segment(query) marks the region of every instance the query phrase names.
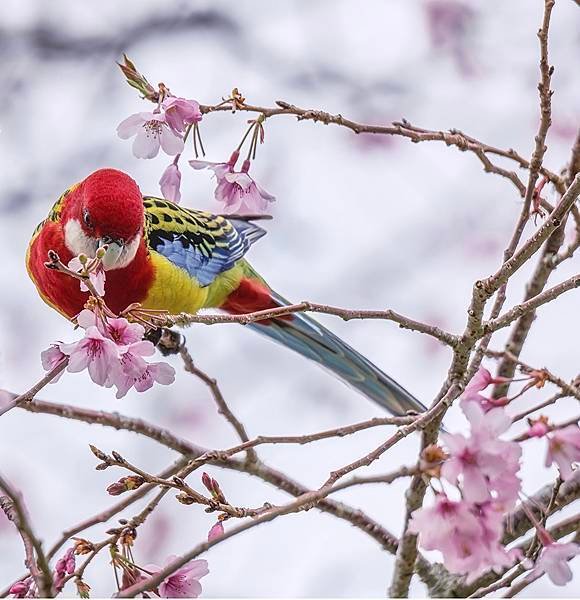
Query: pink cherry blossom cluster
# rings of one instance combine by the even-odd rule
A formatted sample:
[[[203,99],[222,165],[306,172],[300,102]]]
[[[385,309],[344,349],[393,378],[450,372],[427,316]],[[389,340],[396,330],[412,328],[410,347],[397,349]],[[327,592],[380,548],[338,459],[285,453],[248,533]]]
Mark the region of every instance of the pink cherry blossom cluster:
[[[165,169],[159,182],[162,195],[171,202],[179,203],[181,199],[181,174],[178,163],[184,148],[184,144],[193,126],[194,153],[197,159],[196,137],[201,141],[198,124],[203,118],[198,101],[167,95],[153,112],[142,112],[134,114],[122,121],[117,128],[117,135],[123,139],[133,138],[133,153],[135,157],[149,159],[156,157],[160,150],[175,158]],[[255,157],[256,145],[264,141],[263,118],[249,121],[250,127],[228,162],[214,162],[198,160],[192,160],[188,163],[195,169],[209,168],[214,172],[217,182],[214,194],[216,200],[223,205],[222,211],[227,213],[256,214],[264,213],[275,197],[259,186],[249,174],[251,156]],[[234,170],[240,154],[240,149],[252,131],[249,154],[238,172]],[[243,104],[243,99],[238,93],[232,101]],[[162,85],[163,94],[168,94],[167,88]]]
[[[502,543],[504,514],[513,508],[519,496],[521,484],[518,474],[520,467],[521,449],[518,443],[499,439],[513,423],[503,404],[493,405],[490,400],[478,394],[488,385],[499,380],[494,380],[486,369],[481,368],[468,385],[460,405],[470,425],[470,435],[443,433],[441,437],[447,451],[447,457],[440,470],[442,491],[437,492],[434,505],[417,510],[412,515],[409,531],[418,535],[420,545],[426,550],[437,550],[443,554],[445,566],[453,573],[465,575],[469,583],[489,569],[499,571],[511,566],[523,557],[517,550],[506,550]],[[578,544],[560,544],[555,542],[540,524],[536,523],[539,538],[544,547],[534,569],[547,573],[555,584],[563,585],[569,581],[571,573],[566,561],[580,551]],[[564,479],[572,474],[571,463],[580,459],[580,430],[576,424],[550,434],[547,466],[556,460]],[[547,434],[549,430],[533,425],[535,438]],[[454,485],[454,500],[445,489],[445,483]]]
[[[499,436],[510,426],[511,420],[501,407],[485,412],[477,403],[463,399],[462,408],[470,424],[470,435],[454,434],[441,434],[448,451],[448,457],[441,467],[441,479],[455,485],[461,499],[453,501],[444,491],[437,494],[434,506],[420,509],[413,513],[409,531],[418,534],[421,546],[427,550],[438,550],[443,554],[445,566],[454,573],[466,574],[469,581],[476,579],[483,572],[490,569],[502,569],[513,564],[518,554],[507,551],[500,543],[503,532],[503,514],[515,505],[520,487],[520,481],[517,476],[521,451],[517,443],[500,440]]]
[[[61,592],[64,586],[64,581],[67,575],[74,573],[76,561],[75,558],[75,551],[73,547],[67,550],[64,556],[59,559],[56,564],[53,576],[54,587],[57,592]]]
[[[133,387],[140,392],[148,390],[156,383],[168,385],[174,382],[176,372],[169,364],[162,362],[149,363],[144,358],[154,354],[155,350],[153,343],[143,339],[146,330],[142,325],[130,322],[124,318],[112,318],[105,315],[100,311],[94,312],[85,308],[77,317],[77,323],[84,331],[84,337],[73,343],[56,342],[41,354],[43,367],[49,371],[68,358],[67,371],[72,372],[88,371],[91,378],[97,385],[117,388],[116,398],[122,398]]]
[[[545,462],[546,468],[556,462],[563,480],[569,479],[573,473],[572,464],[580,461],[580,429],[577,425],[573,424],[561,429],[553,430],[544,416],[530,422],[530,428],[528,432],[528,437],[547,438],[548,444]],[[499,407],[503,407],[534,385],[543,384],[543,372],[535,371],[523,378],[531,381],[513,398],[501,397],[497,399],[485,396],[480,393],[492,384],[509,382],[513,380],[502,377],[493,377],[487,369],[480,367],[478,371],[468,384],[462,398],[462,402],[468,410],[475,410],[469,408],[468,403],[478,406],[486,413]]]

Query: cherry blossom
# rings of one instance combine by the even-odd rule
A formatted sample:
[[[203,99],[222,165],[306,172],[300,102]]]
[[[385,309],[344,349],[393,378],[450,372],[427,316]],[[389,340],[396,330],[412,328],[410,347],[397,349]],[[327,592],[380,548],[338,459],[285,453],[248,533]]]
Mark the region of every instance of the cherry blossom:
[[[175,369],[166,363],[159,362],[146,364],[145,370],[138,376],[124,374],[118,378],[115,382],[118,391],[115,397],[121,398],[133,387],[140,392],[146,391],[152,387],[155,382],[164,385],[169,385],[175,381]]]
[[[521,483],[517,476],[521,454],[521,449],[517,443],[499,440],[498,436],[509,428],[511,420],[502,408],[496,408],[486,413],[479,404],[462,401],[461,406],[471,425],[471,433],[469,437],[459,434],[442,434],[442,439],[449,451],[449,457],[441,467],[441,476],[457,486],[460,482],[464,498],[471,502],[484,502],[493,498],[505,503],[506,507],[516,502]]]
[[[202,587],[199,580],[210,572],[209,571],[206,560],[201,559],[191,561],[180,568],[170,575],[159,585],[158,590],[160,596],[167,598],[196,598],[202,593]],[[163,568],[156,565],[146,565],[145,570],[153,575],[161,571]],[[164,563],[164,567],[167,566],[178,558],[177,556],[169,556]]]
[[[259,186],[248,173],[250,165],[250,161],[245,159],[240,172],[231,172],[224,175],[223,179],[218,185],[215,191],[215,197],[218,202],[223,202],[226,212],[231,213],[262,213],[266,211],[269,203],[275,201],[275,197]]]
[[[105,293],[105,289],[106,277],[104,269],[102,267],[98,267],[90,272],[89,273],[89,280],[97,294],[102,297]],[[84,266],[79,257],[73,257],[67,265],[69,269],[78,273],[84,271]],[[80,281],[80,289],[84,292],[89,292],[89,288],[84,281]]]
[[[69,356],[69,362],[67,368],[68,372],[79,372],[87,368],[91,379],[97,384],[102,386],[106,385],[110,373],[116,366],[120,357],[119,349],[113,340],[103,336],[96,326],[89,326],[85,333],[85,337],[79,341],[73,343],[60,345],[60,349],[64,354]]]
[[[557,543],[552,540],[552,542],[545,544],[540,555],[536,563],[535,571],[538,573],[546,573],[552,582],[556,585],[563,586],[572,580],[572,571],[567,561],[580,554],[580,545],[573,543]]]
[[[570,425],[564,428],[556,430],[551,434],[547,436],[549,440],[548,445],[548,449],[545,462],[545,466],[550,466],[555,462],[558,466],[562,479],[566,480],[572,477],[573,473],[572,463],[580,461],[580,428],[576,425]]]
[[[413,513],[409,526],[409,531],[418,534],[420,545],[427,550],[438,550],[443,554],[445,567],[452,572],[467,575],[467,582],[473,581],[483,572],[490,569],[498,570],[511,565],[520,555],[516,552],[507,552],[500,542],[503,531],[503,507],[493,502],[475,504],[465,501],[453,501],[443,494],[439,494],[434,506],[421,508]]]
[[[259,186],[248,173],[250,166],[250,160],[244,161],[240,172],[233,171],[239,156],[239,152],[234,152],[227,163],[214,163],[207,161],[192,160],[188,163],[195,169],[209,168],[215,173],[217,184],[214,194],[217,201],[224,204],[224,210],[228,213],[262,213],[267,210],[269,203],[275,201],[275,197]]]
[[[165,199],[169,200],[175,203],[179,203],[181,199],[180,185],[181,183],[181,174],[178,167],[175,163],[171,163],[164,171],[159,182],[162,195]]]
[[[142,325],[130,322],[122,317],[115,318],[100,316],[85,308],[76,318],[77,324],[86,331],[83,339],[69,344],[56,343],[42,353],[43,367],[48,370],[52,368],[68,356],[70,361],[66,369],[70,372],[77,372],[88,369],[93,382],[105,387],[117,387],[117,398],[123,397],[131,387],[141,392],[151,388],[155,382],[165,385],[172,383],[175,378],[175,369],[166,363],[148,363],[145,358],[153,355],[155,351],[154,343],[143,339],[146,330]]]
[[[167,97],[162,104],[162,109],[164,110],[166,122],[175,133],[182,133],[188,125],[201,121],[202,117],[199,103],[194,100],[190,100],[178,97]]]
[[[130,323],[126,318],[108,318],[106,321],[106,333],[117,345],[129,345],[138,342],[140,342],[145,334],[145,330],[143,326],[137,323]],[[95,314],[90,311],[85,311],[93,315]]]
[[[47,349],[41,352],[41,362],[43,367],[46,371],[50,371],[57,366],[64,360],[66,359],[66,356],[61,350],[58,343],[53,344]],[[58,375],[51,380],[51,383],[55,383],[59,380],[63,373],[62,370]]]
[[[135,158],[154,158],[158,154],[160,147],[167,154],[173,156],[182,152],[184,147],[183,139],[173,131],[166,120],[166,116],[161,113],[142,112],[132,115],[120,123],[117,129],[118,136],[122,139],[128,139],[135,136],[132,149]]]

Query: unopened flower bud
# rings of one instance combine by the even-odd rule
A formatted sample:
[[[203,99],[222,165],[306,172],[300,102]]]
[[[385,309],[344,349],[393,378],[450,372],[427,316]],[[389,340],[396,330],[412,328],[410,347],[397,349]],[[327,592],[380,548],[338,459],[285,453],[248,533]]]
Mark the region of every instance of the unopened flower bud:
[[[181,503],[185,505],[190,505],[194,503],[195,503],[195,499],[183,492],[176,496],[176,499]]]
[[[538,419],[528,419],[528,424],[531,426],[527,433],[531,437],[542,437],[549,432],[551,428],[549,424],[548,416],[541,415]]]
[[[88,261],[88,257],[84,254],[79,254],[78,257],[80,263],[84,266],[86,265]]]
[[[31,578],[27,578],[27,579],[17,582],[10,587],[9,594],[11,594],[17,598],[23,598],[27,593],[32,582]]]
[[[106,245],[102,245],[104,246],[99,247],[96,252],[96,258],[100,259],[99,260],[103,259],[105,255],[108,248],[108,246]]]
[[[127,491],[135,490],[141,486],[145,481],[143,477],[136,475],[121,478],[119,481],[115,482],[107,487],[107,492],[111,495],[119,495]]]

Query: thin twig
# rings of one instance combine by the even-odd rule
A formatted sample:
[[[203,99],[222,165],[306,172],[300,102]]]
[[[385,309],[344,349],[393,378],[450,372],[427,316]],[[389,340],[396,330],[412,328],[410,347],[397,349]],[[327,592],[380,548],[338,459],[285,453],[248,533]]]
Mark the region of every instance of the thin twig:
[[[0,475],[0,487],[11,501],[11,506],[12,510],[9,516],[14,523],[22,538],[26,553],[26,565],[34,579],[41,597],[52,597],[52,575],[49,567],[47,558],[43,550],[41,543],[34,533],[20,495],[9,483],[4,477]],[[34,550],[34,554],[31,550],[30,545]]]
[[[179,346],[179,352],[184,364],[185,370],[201,379],[209,388],[218,407],[218,411],[233,427],[242,442],[248,442],[249,440],[245,427],[233,413],[229,407],[218,385],[216,380],[197,367],[195,365],[192,357],[184,342]],[[246,454],[248,461],[255,462],[259,459],[253,447],[248,446]]]
[[[26,392],[18,396],[13,396],[12,400],[0,408],[0,417],[12,409],[20,406],[33,400],[37,393],[57,377],[66,367],[68,363],[68,357],[52,369],[46,373],[46,375]]]

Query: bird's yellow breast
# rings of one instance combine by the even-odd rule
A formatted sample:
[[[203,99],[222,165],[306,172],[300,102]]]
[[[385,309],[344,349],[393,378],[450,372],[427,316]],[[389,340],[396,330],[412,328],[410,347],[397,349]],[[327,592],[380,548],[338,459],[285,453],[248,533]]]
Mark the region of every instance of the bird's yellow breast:
[[[237,288],[243,276],[243,270],[240,261],[227,271],[219,274],[211,284],[204,287],[200,286],[199,282],[185,270],[175,265],[169,260],[155,251],[150,251],[150,258],[154,273],[153,282],[145,299],[142,303],[144,308],[169,311],[172,315],[181,312],[196,313],[200,308],[218,307],[224,302],[229,294]]]

